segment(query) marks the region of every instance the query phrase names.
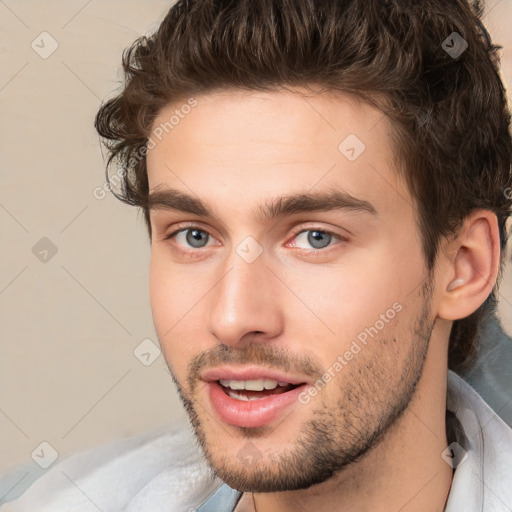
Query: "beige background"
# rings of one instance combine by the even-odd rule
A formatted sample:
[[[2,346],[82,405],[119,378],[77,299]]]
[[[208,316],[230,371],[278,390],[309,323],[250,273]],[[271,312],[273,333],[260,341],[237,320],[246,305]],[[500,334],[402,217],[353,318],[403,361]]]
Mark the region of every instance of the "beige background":
[[[102,99],[113,94],[121,78],[119,67],[122,50],[141,34],[153,32],[170,5],[170,1],[75,0],[57,1],[0,0],[1,45],[0,50],[0,146],[1,154],[0,225],[2,241],[0,287],[1,331],[0,386],[0,475],[9,473],[14,467],[35,465],[30,455],[43,440],[51,444],[62,458],[78,451],[150,429],[184,415],[161,355],[148,367],[133,355],[134,350],[145,338],[157,343],[148,302],[147,276],[149,244],[141,216],[109,195],[97,200],[92,191],[104,184],[103,162],[92,120]],[[504,77],[509,84],[512,77],[511,0],[489,2],[487,26],[495,41],[504,47]],[[500,310],[509,335],[512,331],[512,280],[510,276],[503,289]],[[58,252],[43,262],[33,253],[33,248],[44,236],[51,240]],[[50,50],[52,42],[48,36],[39,36],[45,30],[58,44],[57,50],[45,60],[30,46],[34,40],[39,52]],[[42,241],[35,251],[41,259],[49,246]]]

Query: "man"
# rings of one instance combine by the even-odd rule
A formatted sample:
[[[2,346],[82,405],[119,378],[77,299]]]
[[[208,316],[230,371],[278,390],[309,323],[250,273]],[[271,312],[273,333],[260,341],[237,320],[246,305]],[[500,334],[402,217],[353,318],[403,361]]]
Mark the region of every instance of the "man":
[[[162,349],[206,461],[223,485],[205,497],[200,490],[173,508],[215,512],[367,511],[503,511],[512,509],[512,431],[458,375],[475,359],[480,323],[493,306],[511,206],[509,114],[493,48],[480,21],[480,8],[462,0],[403,1],[361,0],[193,0],[175,3],[153,37],[139,39],[123,57],[127,80],[122,93],[102,106],[95,123],[110,152],[110,160],[127,170],[118,198],[143,209],[151,237],[150,295],[154,321]],[[154,510],[164,509],[154,494]],[[186,471],[178,485],[188,486]]]

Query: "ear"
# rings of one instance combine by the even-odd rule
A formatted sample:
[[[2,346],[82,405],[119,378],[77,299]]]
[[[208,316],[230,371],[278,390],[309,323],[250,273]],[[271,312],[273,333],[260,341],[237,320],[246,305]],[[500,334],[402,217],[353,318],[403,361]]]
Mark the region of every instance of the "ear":
[[[440,250],[440,274],[438,278],[439,301],[438,316],[446,320],[457,320],[468,316],[478,309],[491,293],[497,278],[500,262],[500,240],[498,224],[496,215],[488,210],[476,210],[465,219],[459,232],[455,238],[445,241]]]

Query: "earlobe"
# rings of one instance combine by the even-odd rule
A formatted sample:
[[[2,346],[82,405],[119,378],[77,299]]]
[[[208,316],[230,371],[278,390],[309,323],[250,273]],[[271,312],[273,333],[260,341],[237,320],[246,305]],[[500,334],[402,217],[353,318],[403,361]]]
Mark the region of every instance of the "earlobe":
[[[449,242],[446,254],[456,254],[450,258],[445,256],[448,260],[443,267],[442,281],[445,282],[440,300],[438,313],[441,318],[448,320],[455,320],[467,317],[476,310],[486,299],[492,291],[498,274],[500,257],[500,244],[498,224],[495,214],[486,210],[477,210],[466,218],[457,236]]]

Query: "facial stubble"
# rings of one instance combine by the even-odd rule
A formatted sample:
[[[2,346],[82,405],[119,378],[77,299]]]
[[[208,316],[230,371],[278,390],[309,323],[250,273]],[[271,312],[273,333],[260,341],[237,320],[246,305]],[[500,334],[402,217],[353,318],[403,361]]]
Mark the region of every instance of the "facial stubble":
[[[348,375],[337,384],[335,378],[330,385],[338,385],[338,398],[330,401],[320,395],[310,404],[313,409],[312,418],[300,425],[296,440],[280,450],[266,451],[255,465],[249,465],[234,453],[217,456],[214,448],[216,444],[205,427],[205,423],[215,423],[229,445],[231,435],[238,445],[240,439],[253,440],[264,438],[267,442],[287,417],[277,425],[254,429],[240,428],[232,434],[233,426],[220,426],[219,421],[193,396],[198,374],[203,367],[219,363],[257,363],[273,367],[298,370],[310,376],[322,376],[323,370],[311,357],[291,358],[281,351],[274,350],[270,345],[252,343],[240,349],[222,345],[196,357],[189,366],[188,390],[186,391],[171,372],[181,400],[186,410],[198,441],[213,472],[231,487],[244,492],[278,492],[305,489],[328,480],[359,460],[377,446],[409,406],[421,377],[434,322],[430,317],[431,286],[428,282],[423,285],[423,300],[422,309],[410,326],[411,340],[379,338],[371,341],[381,347],[391,344],[406,343],[408,349],[398,373],[396,365],[387,365],[378,352],[370,359],[372,346],[364,347],[365,355],[358,365],[354,359],[343,371]],[[307,407],[299,402],[295,407]]]

